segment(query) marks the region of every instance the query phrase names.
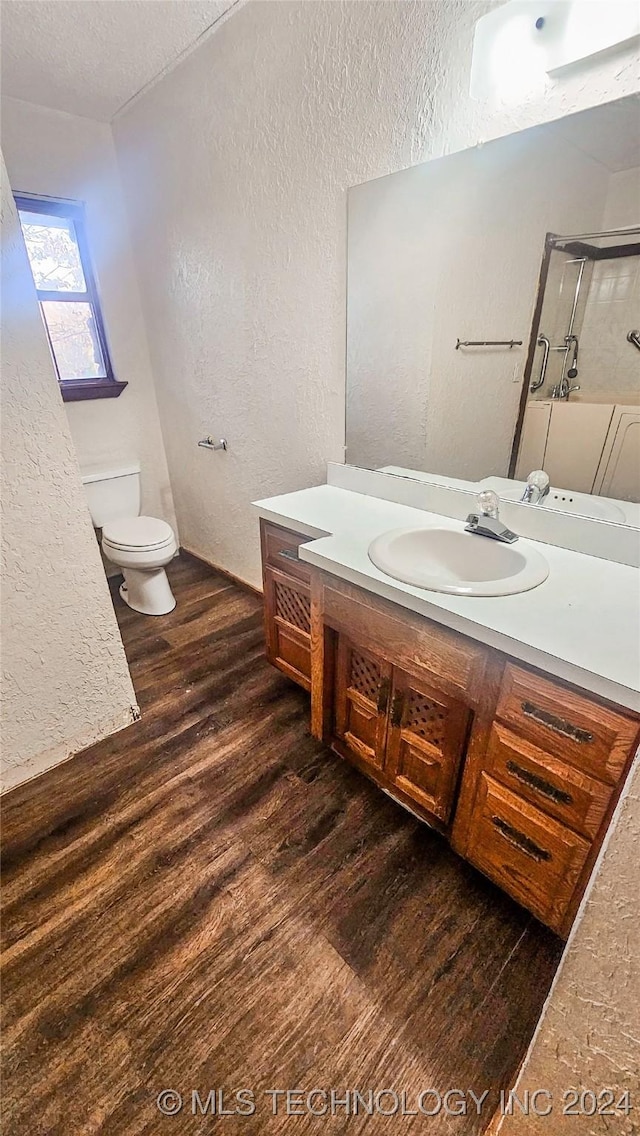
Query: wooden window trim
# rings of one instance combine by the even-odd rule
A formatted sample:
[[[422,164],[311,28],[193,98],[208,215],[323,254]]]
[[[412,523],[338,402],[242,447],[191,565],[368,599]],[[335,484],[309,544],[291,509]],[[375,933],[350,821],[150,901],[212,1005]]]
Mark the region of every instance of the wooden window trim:
[[[100,378],[60,379],[55,354],[51,346],[51,353],[62,397],[65,402],[118,397],[129,384],[124,381],[118,381],[114,374],[103,321],[100,301],[86,236],[84,208],[81,203],[19,193],[14,196],[18,210],[73,219],[80,259],[87,291],[81,293],[40,290],[36,288],[39,303],[49,300],[60,302],[82,301],[91,303],[96,331],[104,362],[106,375]],[[43,320],[48,334],[47,325],[43,315]]]

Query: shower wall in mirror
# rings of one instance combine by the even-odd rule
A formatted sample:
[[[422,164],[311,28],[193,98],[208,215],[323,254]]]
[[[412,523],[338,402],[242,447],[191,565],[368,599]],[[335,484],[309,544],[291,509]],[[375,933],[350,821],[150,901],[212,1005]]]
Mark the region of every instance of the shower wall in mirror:
[[[530,470],[544,467],[553,485],[545,505],[627,523],[638,523],[640,494],[640,97],[631,97],[357,186],[349,190],[347,404],[347,462],[450,483],[489,483],[502,495],[517,500]]]

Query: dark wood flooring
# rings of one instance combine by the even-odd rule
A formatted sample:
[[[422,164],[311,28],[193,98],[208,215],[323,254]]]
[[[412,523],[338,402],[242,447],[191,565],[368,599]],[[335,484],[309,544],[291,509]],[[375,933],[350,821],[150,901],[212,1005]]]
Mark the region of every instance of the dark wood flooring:
[[[115,601],[143,720],[6,796],[3,806],[3,951],[4,1132],[8,1135],[234,1133],[408,1131],[467,1136],[484,1130],[501,1087],[510,1085],[532,1034],[560,956],[561,942],[451,852],[445,841],[396,806],[363,777],[312,739],[308,732],[309,698],[265,662],[260,600],[185,556],[169,568],[179,606],[166,618],[143,618]],[[284,1115],[285,1098],[274,1117],[266,1089],[406,1092],[405,1113],[424,1089],[491,1091],[481,1115],[449,1116],[350,1115],[337,1103],[334,1116]],[[235,1090],[254,1090],[256,1113],[246,1118],[192,1114],[192,1089],[205,1101],[209,1089],[222,1089],[224,1108],[235,1107]],[[162,1089],[178,1090],[184,1101],[180,1115],[164,1117],[155,1102]],[[381,1110],[396,1107],[390,1094],[377,1099]],[[308,1102],[319,1113],[324,1101],[318,1094]]]

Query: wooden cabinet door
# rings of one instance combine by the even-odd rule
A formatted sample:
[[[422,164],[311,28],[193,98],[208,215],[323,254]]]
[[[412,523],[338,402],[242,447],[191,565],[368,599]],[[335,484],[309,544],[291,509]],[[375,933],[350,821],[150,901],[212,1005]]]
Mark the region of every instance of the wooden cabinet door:
[[[338,638],[335,674],[335,733],[338,746],[345,745],[361,762],[383,769],[387,728],[387,712],[391,681],[391,665],[370,650],[366,650],[350,640],[346,635],[340,634]]]
[[[266,566],[263,570],[265,614],[265,625],[268,660],[309,692],[311,683],[310,629],[311,617],[310,586],[300,580]]]
[[[459,766],[465,745],[471,712],[467,706],[441,691],[426,678],[417,678],[394,667],[386,751],[385,774],[396,786],[443,822],[447,822],[452,810]]]

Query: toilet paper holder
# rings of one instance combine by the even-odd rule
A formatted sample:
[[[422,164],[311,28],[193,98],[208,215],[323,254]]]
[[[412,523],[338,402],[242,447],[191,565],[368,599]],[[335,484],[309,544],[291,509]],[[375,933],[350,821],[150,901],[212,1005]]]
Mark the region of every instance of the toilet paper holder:
[[[216,441],[210,435],[205,438],[198,441],[198,446],[204,448],[216,451],[219,450],[227,451],[227,439],[222,438]]]

